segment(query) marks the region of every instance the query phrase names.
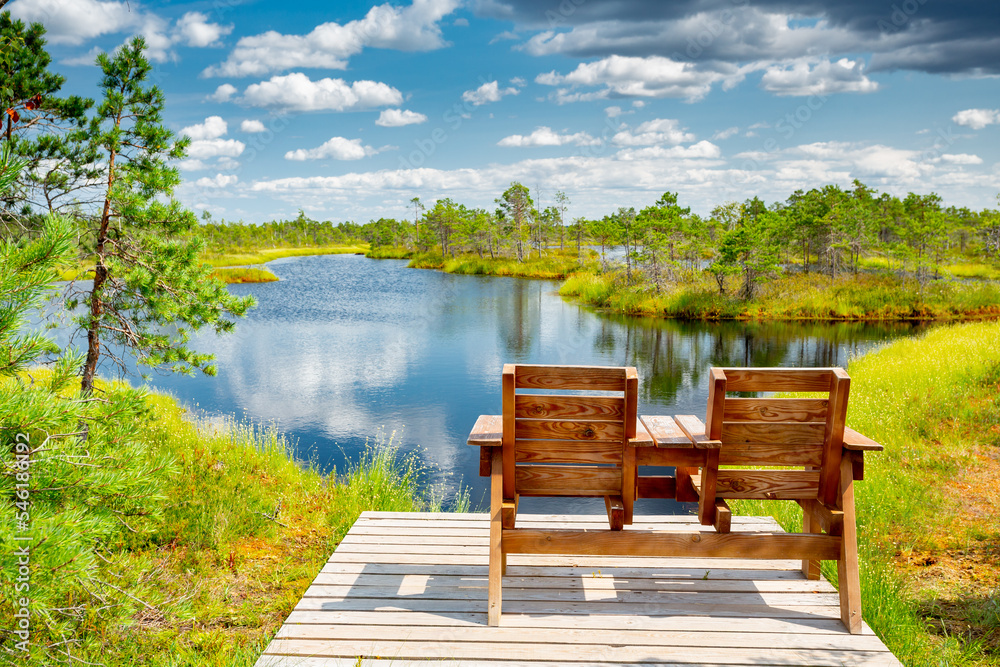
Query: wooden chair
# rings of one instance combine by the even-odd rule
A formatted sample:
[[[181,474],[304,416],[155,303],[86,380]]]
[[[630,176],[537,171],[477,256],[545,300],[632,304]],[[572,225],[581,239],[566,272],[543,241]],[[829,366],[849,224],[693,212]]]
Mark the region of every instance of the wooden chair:
[[[805,576],[819,578],[819,560],[838,560],[842,620],[853,634],[861,631],[860,593],[852,481],[863,478],[863,452],[882,447],[844,426],[850,379],[842,369],[711,369],[707,425],[693,416],[644,416],[636,423],[637,377],[634,368],[505,365],[503,371],[503,415],[479,417],[467,442],[481,447],[480,474],[491,476],[491,511],[488,624],[499,625],[503,577],[508,553],[631,556],[802,559]],[[604,496],[611,531],[515,528],[518,497],[525,496]],[[801,504],[805,516],[803,533],[730,531],[728,498],[790,499]],[[698,502],[700,523],[715,526],[716,531],[623,531],[631,521],[635,498],[665,497]],[[729,398],[726,392],[769,392],[774,391],[824,392],[824,397],[807,399]],[[517,390],[599,390],[613,393],[600,396],[523,393]],[[639,476],[639,465],[676,467],[674,477]],[[719,465],[765,466],[755,470],[731,469]]]
[[[698,501],[700,523],[715,526],[719,533],[728,533],[730,512],[726,499],[768,499],[796,501],[803,509],[803,534],[826,535],[838,548],[822,558],[837,561],[842,620],[852,633],[861,631],[860,587],[858,567],[853,481],[863,479],[863,451],[880,451],[882,446],[845,426],[850,380],[842,368],[710,368],[708,404],[704,431],[699,435],[714,445],[706,465],[700,468],[677,466],[677,497],[691,496]],[[815,398],[747,398],[726,396],[730,392],[820,392]],[[802,571],[809,579],[819,579],[819,558],[804,558]]]
[[[502,416],[480,416],[469,438],[469,444],[481,446],[481,474],[491,476],[491,521],[489,595],[489,625],[498,625],[501,605],[501,577],[506,568],[506,553],[534,550],[518,542],[514,524],[520,496],[557,496],[604,497],[611,531],[620,531],[626,522],[631,523],[636,473],[632,446],[651,446],[653,441],[637,419],[637,374],[634,367],[553,366],[505,364],[502,377]]]

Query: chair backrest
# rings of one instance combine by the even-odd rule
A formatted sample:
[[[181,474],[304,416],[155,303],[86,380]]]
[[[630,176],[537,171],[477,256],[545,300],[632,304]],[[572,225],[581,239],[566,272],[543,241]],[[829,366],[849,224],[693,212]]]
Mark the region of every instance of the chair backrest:
[[[721,498],[816,499],[831,505],[836,503],[839,491],[840,467],[850,380],[842,368],[720,368],[712,367],[705,427],[709,437],[722,443],[719,456],[719,465],[785,467],[785,470],[719,470],[716,495]],[[744,398],[727,396],[727,392],[823,392],[818,398]]]
[[[624,447],[629,438],[635,437],[638,381],[635,367],[611,367],[505,364],[503,368],[502,401],[504,498],[513,498],[515,494],[529,496],[616,496],[622,493],[622,460]]]

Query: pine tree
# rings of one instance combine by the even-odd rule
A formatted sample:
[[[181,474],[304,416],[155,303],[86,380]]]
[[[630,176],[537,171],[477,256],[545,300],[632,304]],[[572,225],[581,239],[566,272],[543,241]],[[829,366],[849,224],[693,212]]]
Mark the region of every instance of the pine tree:
[[[212,356],[189,348],[190,333],[207,325],[218,333],[231,332],[235,324],[228,316],[242,316],[253,304],[252,297],[236,298],[218,281],[209,278],[210,267],[198,261],[202,243],[191,235],[198,222],[195,216],[171,196],[180,179],[179,172],[167,162],[184,157],[188,140],[173,141],[173,135],[162,123],[163,93],[146,82],[152,68],[144,55],[145,41],[136,37],[112,55],[99,55],[104,98],[89,126],[90,139],[103,155],[103,206],[89,228],[95,256],[94,277],[89,289],[69,300],[72,308],[82,298],[89,310],[76,321],[87,332],[87,352],[80,384],[85,391],[92,390],[101,356],[110,356],[121,364],[121,358],[106,343],[118,345],[134,354],[142,364],[191,374],[195,368],[214,375]]]
[[[0,222],[6,237],[18,236],[34,221],[40,221],[42,216],[33,214],[40,210],[52,212],[72,205],[75,198],[95,174],[95,154],[84,138],[86,114],[93,104],[92,100],[75,96],[57,97],[65,78],[48,70],[51,59],[45,49],[44,28],[39,22],[26,26],[21,20],[12,20],[9,12],[1,12],[0,20],[0,143],[28,162],[17,183],[7,191],[0,205]]]

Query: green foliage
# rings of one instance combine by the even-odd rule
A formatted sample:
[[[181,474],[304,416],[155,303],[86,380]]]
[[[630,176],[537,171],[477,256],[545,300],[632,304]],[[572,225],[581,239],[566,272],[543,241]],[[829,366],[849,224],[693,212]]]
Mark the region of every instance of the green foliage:
[[[47,69],[52,60],[45,49],[44,28],[39,22],[26,26],[21,20],[12,20],[8,10],[0,15],[0,142],[28,164],[15,188],[0,203],[0,224],[5,235],[11,236],[25,227],[32,229],[42,218],[32,214],[33,209],[59,210],[71,206],[77,190],[96,174],[93,164],[95,155],[81,131],[93,101],[75,96],[60,99],[57,95],[65,80]]]
[[[761,211],[756,215],[748,215],[733,229],[725,233],[719,248],[719,255],[716,261],[718,273],[736,273],[742,277],[742,285],[737,296],[744,301],[751,301],[757,294],[761,285],[776,276],[780,271],[778,260],[781,217],[777,214],[767,211]]]
[[[179,172],[166,162],[184,157],[188,138],[173,141],[172,133],[162,125],[163,93],[146,82],[152,67],[144,56],[145,42],[137,37],[110,56],[102,53],[97,59],[103,73],[101,87],[105,96],[89,126],[89,135],[102,154],[106,172],[103,210],[89,231],[95,244],[94,278],[90,290],[69,300],[72,308],[82,296],[90,308],[76,320],[89,336],[81,387],[91,390],[100,358],[109,354],[109,349],[100,347],[103,339],[132,352],[142,364],[188,373],[198,369],[213,375],[212,356],[189,348],[190,333],[208,325],[219,334],[232,331],[234,324],[230,316],[242,316],[253,304],[252,297],[238,298],[231,295],[220,281],[209,278],[211,268],[199,260],[202,243],[189,235],[198,222],[171,194],[180,181]]]

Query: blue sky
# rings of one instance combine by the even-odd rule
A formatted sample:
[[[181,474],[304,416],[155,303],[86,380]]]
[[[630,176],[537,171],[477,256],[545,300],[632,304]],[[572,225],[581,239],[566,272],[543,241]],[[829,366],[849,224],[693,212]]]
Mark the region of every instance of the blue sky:
[[[882,192],[938,192],[948,204],[995,208],[1000,178],[1000,18],[994,2],[911,0],[707,0],[402,0],[392,3],[235,0],[129,3],[110,0],[13,0],[6,7],[17,17],[46,24],[54,69],[67,77],[65,92],[97,96],[96,52],[114,49],[132,34],[146,35],[158,85],[166,92],[165,122],[193,139],[178,195],[189,207],[221,217],[257,222],[295,215],[300,208],[313,218],[337,221],[409,216],[408,203],[414,196],[429,204],[442,197],[487,208],[513,180],[529,186],[544,206],[561,190],[570,197],[569,217],[598,217],[623,206],[647,206],[669,189],[700,214],[719,203],[759,195],[767,201],[784,200],[792,191],[859,179]]]

